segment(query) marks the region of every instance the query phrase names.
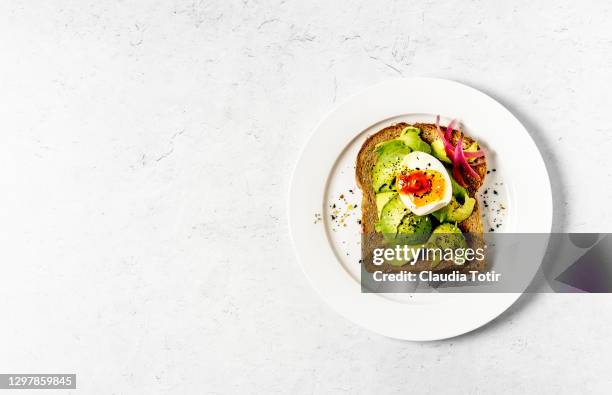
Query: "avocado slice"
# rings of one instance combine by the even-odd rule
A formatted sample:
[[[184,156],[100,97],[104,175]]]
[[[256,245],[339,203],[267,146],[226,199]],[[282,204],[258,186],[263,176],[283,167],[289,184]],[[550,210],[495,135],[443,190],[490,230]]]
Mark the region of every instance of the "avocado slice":
[[[467,190],[464,187],[457,183],[453,176],[452,177],[449,172],[449,176],[451,180],[452,188],[452,193],[455,198],[461,203],[464,203],[465,199],[469,197]]]
[[[427,243],[429,248],[435,248],[444,251],[451,248],[452,250],[465,248],[468,246],[464,236],[459,228],[454,224],[448,223],[444,223],[437,226],[433,232]],[[434,259],[432,263],[432,268],[436,266],[440,263],[440,257],[438,254],[434,254]]]
[[[432,232],[433,225],[429,215],[422,216],[418,216],[410,212],[402,221],[398,227],[398,231],[397,238],[399,243],[412,245],[426,242]]]
[[[392,191],[388,191],[386,192],[379,192],[376,196],[376,202],[378,217],[379,218],[381,217],[381,213],[383,208],[397,193]]]
[[[402,247],[407,246],[412,250],[412,254],[418,253],[420,247],[424,247],[431,234],[432,228],[432,222],[430,216],[417,216],[412,213],[408,213],[401,221],[397,228],[397,234],[390,234],[384,233],[383,235],[388,247],[394,248],[394,246],[398,245]],[[402,266],[408,263],[404,260],[396,259],[386,260],[386,262],[394,266]]]
[[[419,151],[431,154],[431,147],[426,142],[421,139],[420,134],[420,129],[410,126],[403,129],[398,139],[402,141],[409,147],[414,151]]]
[[[435,247],[443,249],[449,248],[454,249],[459,248],[463,248],[467,246],[465,239],[462,232],[455,224],[449,223],[444,223],[439,225],[434,229],[432,234],[429,240],[429,244],[433,244]]]
[[[476,202],[474,198],[467,197],[463,205],[449,205],[449,209],[447,215],[447,220],[453,222],[460,222],[466,220],[472,213]]]
[[[447,220],[454,222],[459,222],[464,220],[468,218],[471,214],[475,206],[476,200],[470,197],[466,189],[460,185],[455,181],[453,177],[450,177],[451,179],[454,199],[458,204],[446,206],[449,207],[447,218]]]
[[[474,198],[469,197],[467,190],[456,182],[451,175],[452,191],[453,195],[450,203],[446,206],[431,214],[441,223],[446,221],[453,222],[460,222],[468,218],[471,214],[474,208],[476,202]]]
[[[398,231],[398,227],[402,221],[403,218],[410,213],[408,209],[401,201],[398,194],[395,194],[384,206],[379,217],[379,220],[375,226],[376,230],[384,235],[390,235],[394,237]]]
[[[372,170],[372,179],[373,187],[376,192],[394,190],[395,186],[395,176],[400,172],[402,160],[411,150],[403,141],[395,139],[380,144],[376,146],[375,151],[378,155],[377,160]]]
[[[432,142],[431,147],[433,151],[433,156],[445,163],[450,164],[452,163],[448,157],[444,148],[444,144],[439,137]],[[477,142],[473,142],[467,149],[464,149],[464,152],[473,152],[478,151],[479,147]],[[474,159],[468,159],[469,162]]]
[[[440,160],[441,161],[450,164],[452,163],[448,157],[445,151],[444,144],[440,138],[436,139],[432,142],[431,147],[433,151],[433,156]]]
[[[436,211],[432,214],[439,222],[443,222],[447,221],[452,222],[460,222],[468,218],[471,214],[474,208],[476,202],[474,198],[467,197],[462,205],[459,203],[455,196],[453,196],[450,203],[446,206]]]
[[[459,229],[457,225],[450,223],[439,224],[434,230],[433,233],[436,234],[462,234],[461,230]]]

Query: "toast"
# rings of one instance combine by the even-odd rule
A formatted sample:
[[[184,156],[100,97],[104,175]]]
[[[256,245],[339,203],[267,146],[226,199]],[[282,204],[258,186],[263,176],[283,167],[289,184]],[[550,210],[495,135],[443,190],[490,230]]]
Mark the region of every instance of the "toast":
[[[357,156],[356,165],[356,182],[362,193],[362,217],[361,221],[362,229],[362,261],[367,271],[397,272],[401,271],[418,272],[429,270],[436,272],[446,272],[456,270],[463,272],[474,271],[483,271],[486,266],[485,260],[469,262],[462,266],[457,266],[453,262],[443,261],[432,268],[432,262],[421,260],[412,265],[396,266],[385,263],[380,266],[375,266],[371,259],[374,249],[384,246],[383,235],[375,231],[375,225],[378,220],[378,215],[374,190],[372,186],[372,169],[376,162],[378,156],[374,150],[375,146],[379,143],[399,137],[401,132],[405,127],[412,126],[420,129],[420,138],[430,145],[437,137],[436,124],[418,123],[411,125],[402,122],[385,128],[371,136],[364,142]],[[482,241],[483,227],[478,199],[469,218],[457,224],[461,231],[477,237],[468,238],[468,244],[473,248],[481,247]],[[479,174],[480,180],[469,177],[465,177],[467,193],[473,198],[482,185],[487,172],[487,166],[485,158],[479,158],[473,165],[474,170]],[[466,148],[473,144],[474,140],[464,135],[462,147]],[[456,146],[460,132],[455,130],[452,134],[451,141]],[[445,132],[446,128],[441,126],[442,131]]]

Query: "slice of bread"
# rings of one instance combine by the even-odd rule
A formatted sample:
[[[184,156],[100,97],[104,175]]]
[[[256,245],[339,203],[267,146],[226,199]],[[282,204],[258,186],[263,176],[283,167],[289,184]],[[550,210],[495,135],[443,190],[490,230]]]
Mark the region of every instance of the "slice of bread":
[[[457,267],[453,262],[443,261],[434,267],[430,261],[418,261],[413,265],[395,266],[385,263],[379,267],[372,264],[372,256],[374,248],[384,248],[383,236],[375,231],[375,225],[379,219],[376,204],[376,195],[372,185],[372,169],[377,160],[377,154],[373,151],[376,145],[385,141],[397,138],[405,127],[414,126],[421,130],[420,136],[426,142],[430,144],[437,138],[437,132],[434,124],[418,123],[411,125],[404,123],[399,123],[383,129],[368,138],[362,146],[358,154],[356,164],[356,182],[362,193],[362,261],[368,272],[380,271],[387,272],[396,272],[403,271],[418,272],[428,270],[443,272],[458,270],[462,272],[473,271],[483,271],[486,266],[485,260],[473,261]],[[472,248],[481,247],[483,242],[481,237],[476,237],[483,234],[483,228],[478,200],[472,213],[468,218],[457,225],[465,233],[470,233],[468,240]],[[486,161],[483,157],[477,161],[474,169],[480,176],[480,180],[465,176],[469,195],[473,197],[482,185],[487,171]],[[467,148],[475,141],[464,135],[462,147]],[[459,138],[459,131],[453,131],[451,141],[455,146]],[[440,128],[445,131],[444,127]]]

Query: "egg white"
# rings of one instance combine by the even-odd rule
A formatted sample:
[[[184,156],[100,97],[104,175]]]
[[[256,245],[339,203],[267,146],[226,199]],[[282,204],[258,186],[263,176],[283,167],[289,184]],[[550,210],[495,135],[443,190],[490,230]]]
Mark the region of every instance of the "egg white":
[[[452,186],[450,177],[445,167],[438,159],[431,155],[424,152],[414,151],[404,157],[401,166],[409,171],[420,170],[433,170],[442,174],[444,181],[444,196],[439,200],[417,207],[407,195],[400,193],[399,196],[401,200],[411,212],[419,216],[427,215],[442,208],[450,203],[452,195]]]

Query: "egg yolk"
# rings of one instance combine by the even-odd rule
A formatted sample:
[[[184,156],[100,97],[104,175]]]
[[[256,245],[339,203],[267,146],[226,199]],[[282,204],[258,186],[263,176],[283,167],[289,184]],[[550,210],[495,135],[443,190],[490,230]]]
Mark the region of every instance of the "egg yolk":
[[[445,190],[445,180],[441,173],[433,170],[416,170],[405,174],[399,175],[397,179],[397,187],[399,192],[408,196],[415,206],[420,207],[443,199]]]

